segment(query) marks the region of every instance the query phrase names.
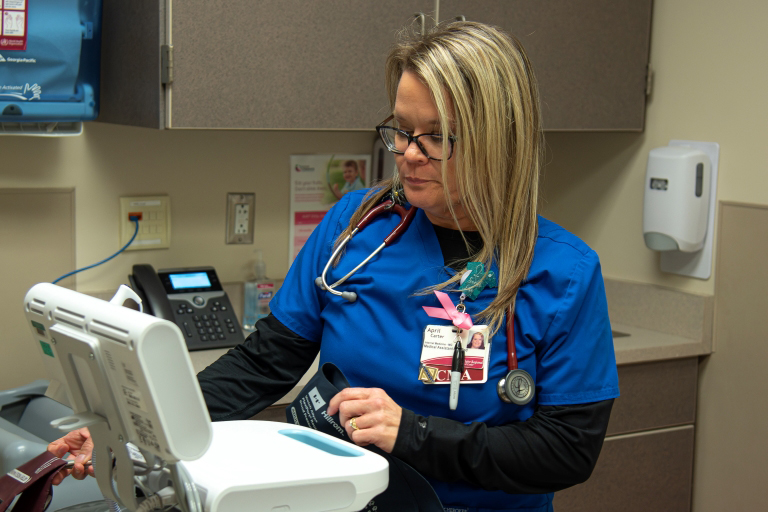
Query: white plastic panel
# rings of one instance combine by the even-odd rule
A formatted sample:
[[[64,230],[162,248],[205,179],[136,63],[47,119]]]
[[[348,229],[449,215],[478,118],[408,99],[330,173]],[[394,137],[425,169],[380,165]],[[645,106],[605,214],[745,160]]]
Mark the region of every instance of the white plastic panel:
[[[686,146],[701,150],[709,156],[711,164],[710,203],[706,235],[703,249],[693,253],[687,253],[679,251],[665,251],[661,253],[661,270],[665,272],[688,276],[706,280],[710,278],[712,273],[712,259],[714,232],[714,222],[716,210],[717,182],[719,155],[719,143],[678,140],[671,140],[668,146]]]

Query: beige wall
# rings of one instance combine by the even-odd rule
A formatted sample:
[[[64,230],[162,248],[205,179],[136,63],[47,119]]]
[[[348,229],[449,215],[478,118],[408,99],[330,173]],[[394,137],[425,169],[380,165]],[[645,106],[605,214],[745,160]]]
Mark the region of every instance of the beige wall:
[[[0,195],[0,232],[5,235],[0,241],[0,275],[5,276],[0,311],[0,323],[5,329],[0,345],[0,390],[47,378],[36,349],[28,340],[29,330],[22,314],[22,301],[27,289],[36,282],[52,281],[73,268],[87,266],[110,256],[120,247],[118,227],[120,195],[169,194],[171,202],[171,249],[127,252],[97,268],[76,275],[78,290],[88,292],[110,292],[126,281],[134,263],[150,263],[157,267],[213,265],[224,282],[241,281],[250,276],[254,248],[262,248],[270,276],[283,277],[288,268],[289,157],[291,153],[370,153],[374,133],[332,133],[203,131],[165,132],[88,122],[81,137],[69,138],[0,137],[0,189],[74,189],[74,205],[70,210],[52,209],[51,201],[38,194],[27,194],[36,199],[12,204],[9,198],[24,197],[18,194]],[[253,192],[256,196],[254,245],[225,245],[226,194],[230,192]],[[62,214],[75,224],[62,240]],[[40,217],[42,211],[49,212],[49,221]],[[18,234],[21,229],[34,232]],[[45,203],[38,209],[34,203]]]
[[[549,162],[544,181],[544,213],[585,239],[600,253],[606,277],[658,284],[706,294],[714,293],[714,282],[663,274],[658,269],[658,256],[645,248],[641,234],[643,177],[648,151],[673,139],[712,141],[721,145],[718,199],[768,204],[768,153],[765,149],[768,123],[768,68],[764,65],[768,36],[763,26],[768,16],[768,1],[744,0],[727,5],[713,0],[655,0],[651,60],[655,75],[653,94],[648,103],[645,133],[548,133]],[[169,193],[172,207],[172,248],[167,250],[133,252],[77,277],[80,291],[102,291],[122,283],[132,263],[147,261],[158,266],[214,264],[226,281],[246,278],[253,248],[264,248],[269,273],[278,277],[287,271],[288,183],[288,156],[297,152],[367,152],[372,143],[374,133],[193,131],[164,132],[88,122],[83,137],[54,139],[0,137],[0,187],[76,187],[77,265],[91,264],[118,248],[118,199],[119,195]],[[254,246],[224,246],[225,193],[232,191],[256,192],[256,237]]]
[[[662,274],[658,269],[658,256],[645,248],[641,233],[643,180],[648,151],[676,138],[720,143],[718,199],[768,205],[768,50],[768,3],[764,0],[656,0],[653,19],[651,61],[655,74],[653,93],[648,103],[645,133],[548,133],[549,163],[545,176],[544,213],[585,239],[600,255],[606,277],[657,284],[695,293],[714,294],[714,279],[702,280]],[[374,132],[351,133],[191,131],[165,132],[89,123],[83,137],[62,139],[0,137],[0,187],[74,187],[76,191],[76,262],[79,267],[99,260],[118,249],[118,199],[119,195],[170,194],[172,211],[172,249],[129,253],[78,277],[78,289],[89,292],[113,289],[125,280],[133,262],[148,262],[157,266],[214,264],[225,282],[246,279],[253,248],[263,248],[269,275],[280,277],[287,271],[288,227],[288,156],[293,153],[332,152],[369,152]],[[256,233],[254,246],[228,246],[224,244],[226,192],[256,192]],[[0,372],[13,372],[13,363],[0,358]],[[40,281],[57,277],[40,272]],[[705,500],[700,499],[696,510],[705,510]],[[18,384],[25,383],[25,375],[18,375]]]
[[[546,214],[578,234],[599,252],[606,277],[656,284],[696,293],[715,295],[716,265],[709,281],[660,273],[657,255],[645,248],[642,237],[642,191],[647,154],[652,148],[666,145],[672,138],[720,143],[718,200],[768,205],[768,66],[764,65],[768,56],[768,3],[763,0],[742,0],[726,3],[713,0],[655,0],[651,44],[651,64],[655,73],[653,93],[648,103],[646,129],[643,134],[550,134],[548,138],[550,163],[545,178]],[[763,327],[733,339],[726,337],[723,325],[731,325],[736,320],[726,307],[716,308],[714,342],[716,352],[701,365],[692,504],[694,512],[717,512],[724,510],[761,510],[746,504],[765,503],[764,490],[758,482],[765,483],[765,444],[760,430],[763,419],[748,412],[755,406],[754,397],[768,393],[768,376],[750,364],[750,354],[759,360],[768,334]],[[765,236],[764,226],[751,226],[756,236]],[[718,283],[721,290],[732,283]],[[762,311],[768,302],[762,297]],[[761,263],[745,260],[744,265]],[[756,318],[749,325],[760,324]]]
[[[160,131],[88,122],[82,137],[53,139],[18,137],[0,137],[0,187],[74,187],[76,207],[76,258],[78,266],[85,266],[109,256],[119,248],[118,216],[120,195],[169,194],[171,204],[171,249],[128,252],[101,266],[77,275],[78,290],[89,292],[111,290],[124,283],[133,263],[151,263],[157,268],[176,266],[214,265],[223,281],[241,281],[249,276],[254,248],[263,249],[269,275],[283,277],[288,267],[289,158],[292,153],[370,153],[374,138],[373,132],[342,133],[324,132]],[[254,245],[228,245],[224,244],[226,196],[227,192],[253,192],[256,196]],[[39,280],[52,280],[57,277],[42,273]]]
[[[714,0],[654,0],[650,61],[655,74],[652,95],[648,102],[646,128],[644,134],[568,133],[549,134],[550,164],[545,179],[545,213],[584,238],[600,254],[605,276],[661,285],[698,293],[714,294],[714,279],[702,280],[666,274],[659,271],[658,255],[645,248],[641,234],[644,171],[650,149],[668,144],[672,138],[720,143],[718,199],[768,204],[768,93],[768,32],[764,29],[768,15],[768,3],[763,0],[741,0],[725,3]]]

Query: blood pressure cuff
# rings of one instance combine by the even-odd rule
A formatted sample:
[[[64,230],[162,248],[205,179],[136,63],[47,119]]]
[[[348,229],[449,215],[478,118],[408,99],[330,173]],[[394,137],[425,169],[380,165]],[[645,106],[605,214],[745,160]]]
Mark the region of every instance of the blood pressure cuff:
[[[5,512],[9,507],[17,495],[21,495],[12,510],[21,512],[43,512],[48,505],[52,497],[52,482],[55,475],[67,462],[46,451],[0,478],[0,512]]]
[[[338,413],[332,416],[327,413],[329,401],[342,389],[349,387],[347,379],[339,369],[331,363],[325,363],[306,385],[295,400],[286,410],[286,414],[288,422],[311,428],[349,442],[352,442],[340,422]],[[444,510],[434,490],[424,477],[406,463],[370,444],[365,448],[384,457],[389,462],[389,483],[387,489],[368,503],[363,512],[443,512]]]

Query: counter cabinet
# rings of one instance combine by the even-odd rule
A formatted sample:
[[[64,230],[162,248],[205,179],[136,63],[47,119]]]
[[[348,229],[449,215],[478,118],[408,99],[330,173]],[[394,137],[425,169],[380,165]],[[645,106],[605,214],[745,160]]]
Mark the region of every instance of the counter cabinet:
[[[424,12],[430,25],[437,7],[441,21],[462,15],[467,19],[497,24],[517,35],[528,49],[540,84],[545,130],[643,130],[650,30],[651,0],[388,0],[384,2],[363,2],[351,0],[256,2],[249,0],[206,2],[194,0],[160,2],[104,0],[100,121],[161,129],[174,128],[335,130],[370,130],[387,116],[388,106],[384,84],[384,60],[398,30],[413,20],[413,13]]]
[[[695,422],[698,375],[698,357],[619,366],[620,397],[615,401],[606,439],[596,467],[590,479],[584,483],[555,494],[554,504],[556,512],[644,512],[651,511],[690,512],[691,506]]]

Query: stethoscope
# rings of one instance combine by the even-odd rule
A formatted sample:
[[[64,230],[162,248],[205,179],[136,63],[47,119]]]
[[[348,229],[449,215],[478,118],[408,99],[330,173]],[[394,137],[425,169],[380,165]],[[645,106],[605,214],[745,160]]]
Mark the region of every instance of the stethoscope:
[[[507,344],[507,359],[508,373],[497,383],[497,392],[502,401],[506,403],[513,403],[517,405],[524,405],[531,401],[535,392],[535,385],[532,376],[525,370],[518,368],[518,364],[514,331],[514,318],[511,306],[507,310],[506,326]]]
[[[399,198],[401,194],[393,190],[392,196],[366,213],[353,229],[338,246],[332,254],[325,266],[321,275],[315,279],[315,283],[319,288],[341,297],[350,302],[354,302],[357,298],[357,293],[348,291],[339,292],[336,287],[343,283],[365,265],[385,247],[395,241],[410,225],[419,208],[412,207],[407,210],[401,204]],[[377,217],[391,211],[397,213],[401,218],[400,222],[384,240],[382,244],[372,252],[369,256],[342,278],[331,285],[327,284],[326,275],[332,263],[354,235],[360,231]]]
[[[384,248],[392,243],[409,227],[419,208],[413,207],[407,210],[401,205],[401,193],[393,191],[391,197],[375,207],[365,214],[352,231],[344,239],[333,252],[325,266],[321,275],[315,279],[315,284],[320,288],[351,302],[357,301],[357,293],[349,291],[340,291],[335,289],[356,273]],[[358,265],[340,279],[329,285],[327,281],[327,273],[332,263],[353,237],[377,217],[388,212],[397,213],[401,218],[400,222],[376,249]],[[502,401],[519,405],[525,405],[533,398],[535,391],[534,380],[528,372],[518,367],[514,329],[513,315],[510,307],[507,312],[506,332],[507,338],[507,359],[508,373],[497,383],[497,393]]]

